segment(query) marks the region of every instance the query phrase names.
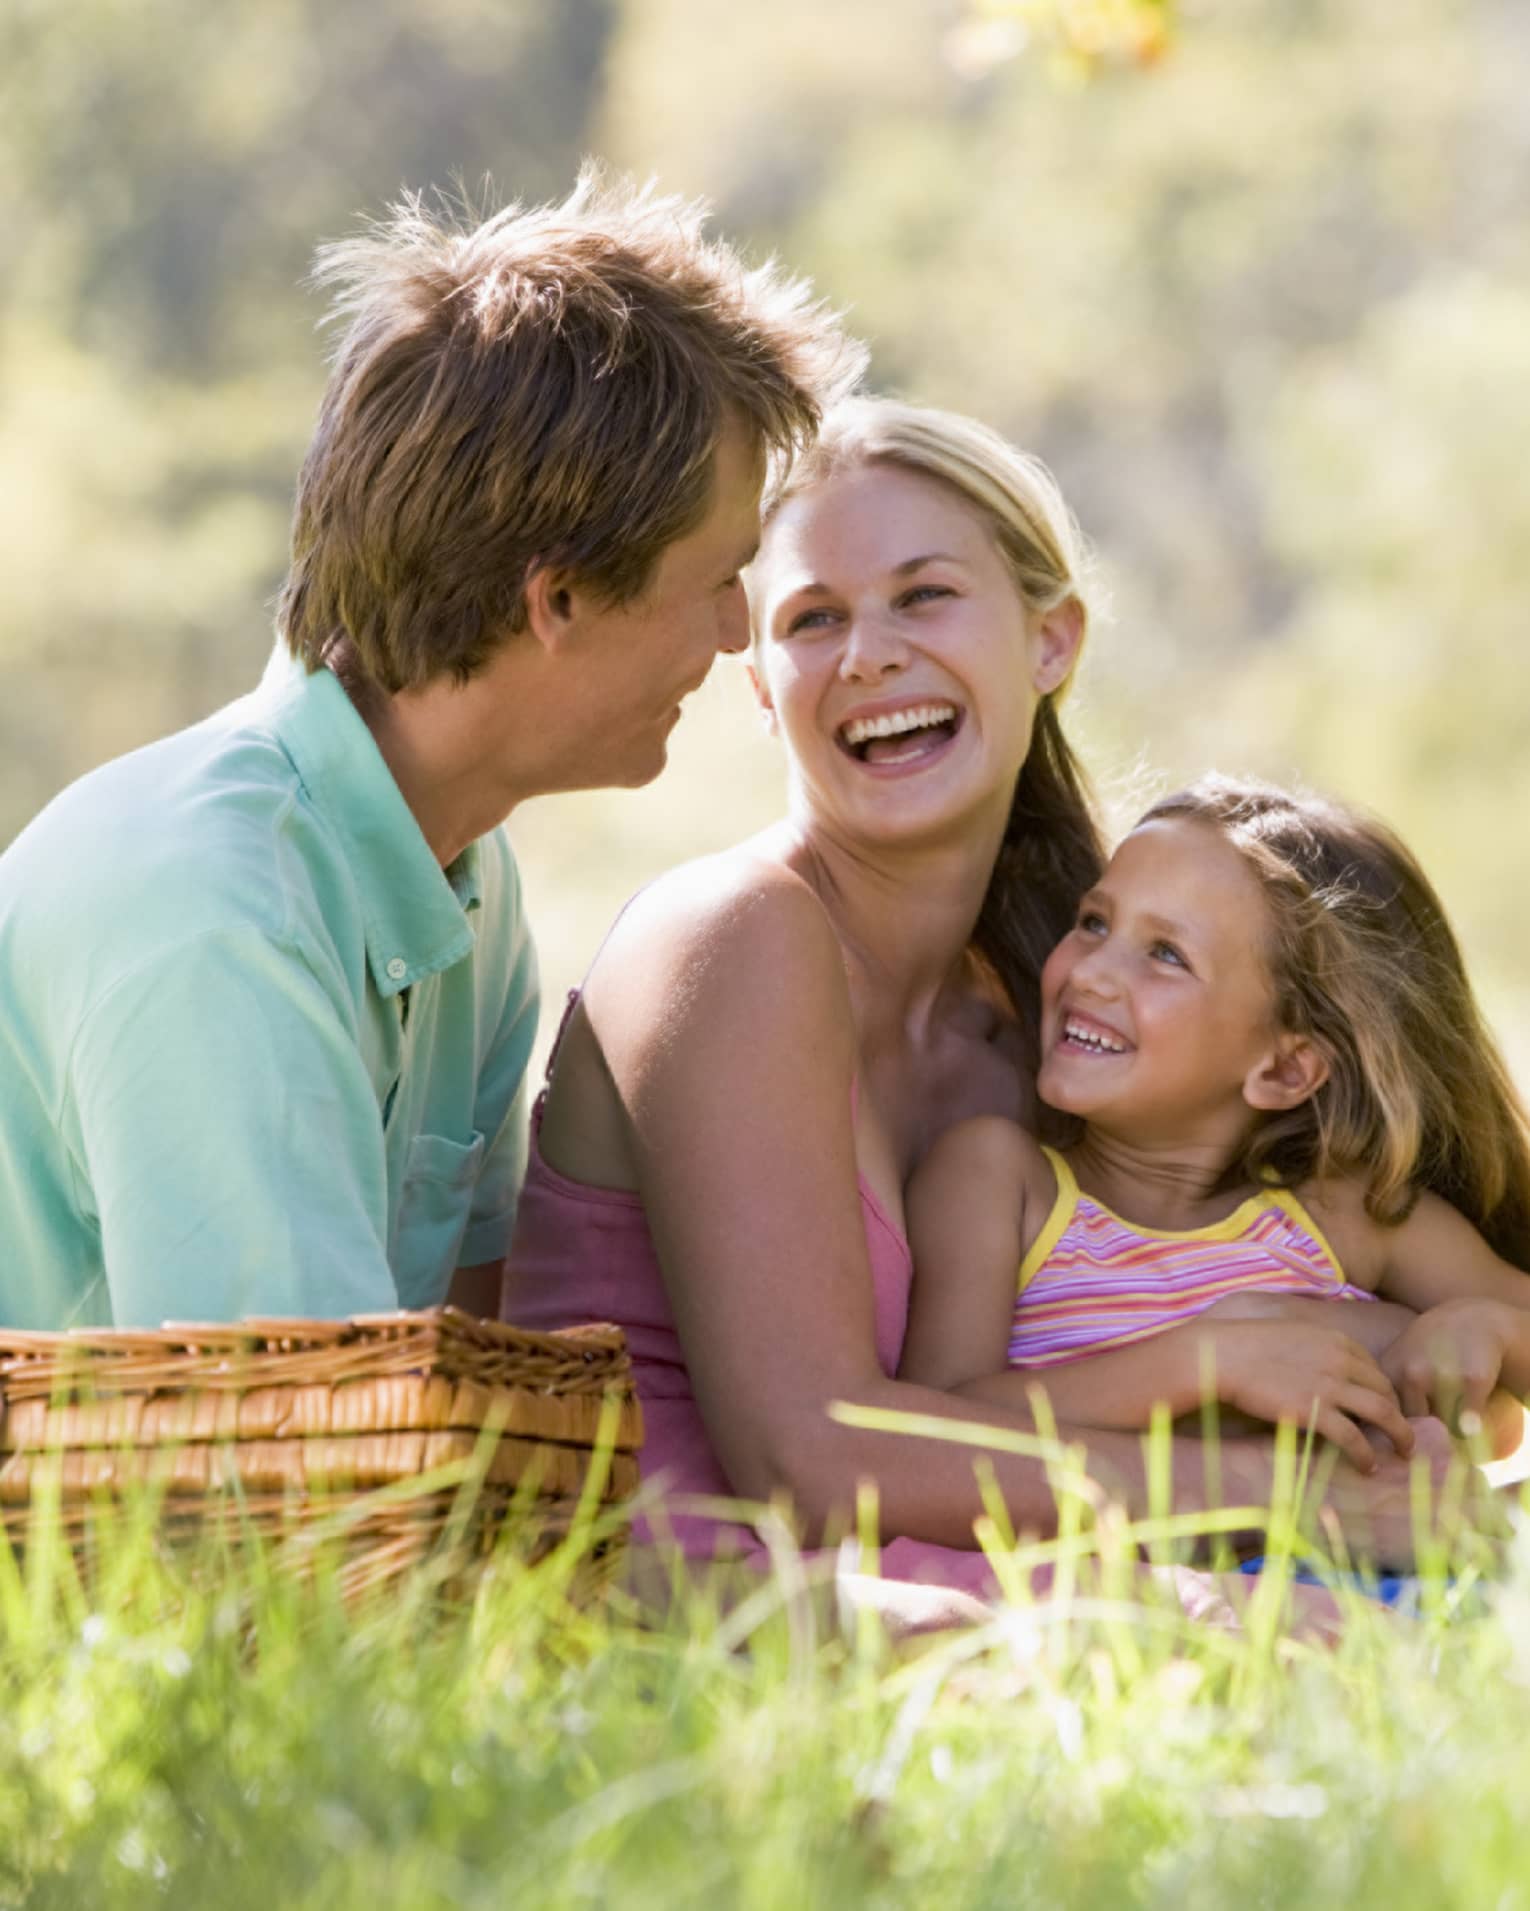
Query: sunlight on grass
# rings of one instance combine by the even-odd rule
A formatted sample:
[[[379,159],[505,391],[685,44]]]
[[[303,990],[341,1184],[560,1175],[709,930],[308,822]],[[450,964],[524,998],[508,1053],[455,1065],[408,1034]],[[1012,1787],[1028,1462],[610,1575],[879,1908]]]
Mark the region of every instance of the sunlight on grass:
[[[0,1548],[0,1904],[362,1907],[930,1904],[1418,1905],[1519,1902],[1518,1772],[1530,1678],[1530,1540],[1522,1526],[1480,1598],[1425,1597],[1412,1620],[1345,1590],[1345,1636],[1331,1649],[1283,1633],[1284,1568],[1255,1581],[1243,1632],[1195,1624],[1141,1556],[1179,1556],[1194,1524],[1161,1512],[1132,1525],[1113,1517],[1056,1444],[1045,1453],[1066,1496],[1060,1536],[1005,1557],[998,1506],[986,1534],[1016,1596],[989,1624],[896,1644],[875,1619],[820,1592],[776,1516],[776,1571],[745,1588],[675,1573],[668,1611],[657,1617],[618,1587],[596,1602],[581,1594],[582,1564],[601,1527],[589,1520],[539,1565],[526,1566],[511,1533],[471,1589],[424,1564],[388,1586],[344,1595],[340,1543],[311,1551],[299,1573],[253,1536],[168,1552],[148,1501],[102,1514],[82,1570],[42,1509],[23,1557]],[[1285,1559],[1297,1542],[1291,1521],[1268,1549]],[[1029,1573],[1051,1568],[1051,1595],[1037,1596]]]

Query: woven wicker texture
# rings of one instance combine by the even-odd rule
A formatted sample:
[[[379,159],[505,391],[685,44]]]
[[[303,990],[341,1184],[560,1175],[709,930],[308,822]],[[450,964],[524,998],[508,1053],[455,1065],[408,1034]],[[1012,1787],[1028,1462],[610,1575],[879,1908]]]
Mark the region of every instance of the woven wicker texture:
[[[24,1539],[35,1497],[54,1509],[70,1539],[81,1543],[92,1504],[145,1484],[161,1492],[160,1525],[172,1539],[218,1530],[262,1533],[284,1544],[344,1525],[347,1584],[359,1587],[390,1577],[427,1553],[447,1526],[465,1467],[480,1481],[471,1515],[452,1520],[459,1567],[483,1558],[511,1505],[530,1516],[540,1551],[567,1532],[575,1505],[592,1488],[601,1507],[619,1504],[636,1490],[642,1429],[623,1337],[615,1327],[589,1326],[554,1334],[533,1333],[445,1310],[329,1321],[247,1320],[233,1327],[171,1324],[157,1331],[0,1332],[0,1518],[11,1535]],[[454,1468],[451,1484],[381,1503],[367,1500],[372,1490],[416,1481],[442,1467]],[[589,1582],[608,1571],[618,1547],[607,1542]],[[591,1481],[592,1450],[601,1437],[612,1449]]]

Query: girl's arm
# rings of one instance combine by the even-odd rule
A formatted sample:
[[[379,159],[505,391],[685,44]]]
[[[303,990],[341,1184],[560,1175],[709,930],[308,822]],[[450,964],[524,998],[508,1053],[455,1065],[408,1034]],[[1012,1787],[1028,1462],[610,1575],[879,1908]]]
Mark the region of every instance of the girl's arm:
[[[1029,1415],[886,1376],[877,1360],[871,1285],[858,1193],[850,1098],[856,1052],[842,953],[820,902],[794,875],[778,866],[735,858],[694,867],[658,882],[629,908],[597,962],[584,995],[585,1009],[626,1123],[634,1166],[699,1410],[734,1491],[756,1500],[786,1488],[811,1533],[852,1514],[860,1482],[876,1481],[884,1532],[969,1548],[982,1503],[971,1450],[937,1439],[849,1428],[829,1416],[834,1401],[1030,1431]],[[1387,1461],[1369,1481],[1341,1470],[1328,1490],[1349,1534],[1382,1561],[1408,1557],[1413,1541],[1406,1469]],[[1042,1462],[993,1450],[988,1457],[1017,1529],[1052,1530],[1057,1512]],[[1134,1513],[1147,1510],[1147,1473],[1136,1435],[1088,1433],[1086,1462],[1111,1495]],[[1228,1442],[1223,1446],[1223,1489],[1234,1503],[1266,1503],[1271,1484],[1270,1455],[1252,1442]],[[1174,1503],[1186,1511],[1206,1504],[1204,1462],[1196,1442],[1176,1442],[1171,1458]]]
[[[1037,1390],[1044,1393],[1056,1418],[1104,1428],[1146,1428],[1160,1406],[1176,1417],[1196,1411],[1208,1398],[1266,1424],[1290,1421],[1331,1441],[1363,1472],[1373,1471],[1379,1460],[1362,1427],[1370,1424],[1385,1434],[1400,1454],[1409,1455],[1415,1442],[1392,1385],[1368,1350],[1332,1321],[1293,1321],[1279,1318],[1211,1320],[1209,1314],[1131,1344],[1045,1368],[1016,1367],[970,1381],[958,1389],[964,1396],[1019,1407]]]
[[[1145,1429],[1160,1405],[1176,1417],[1194,1411],[1207,1396],[1263,1422],[1309,1421],[1366,1472],[1377,1464],[1361,1422],[1380,1426],[1404,1454],[1413,1442],[1391,1386],[1365,1348],[1349,1337],[1333,1314],[1295,1324],[1277,1317],[1202,1318],[1141,1341],[1045,1369],[1005,1366],[1021,1261],[1046,1218],[1056,1178],[1036,1140],[1011,1121],[983,1117],[958,1124],[939,1138],[909,1184],[906,1214],[917,1276],[899,1376],[1026,1413],[1039,1390],[1057,1419],[1104,1429]]]
[[[1351,1255],[1368,1267],[1377,1292],[1418,1312],[1383,1355],[1383,1365],[1394,1381],[1407,1412],[1434,1412],[1450,1420],[1464,1409],[1481,1418],[1496,1387],[1506,1388],[1521,1399],[1530,1393],[1530,1276],[1501,1259],[1460,1212],[1432,1193],[1423,1193],[1406,1221],[1388,1228],[1365,1214],[1359,1183],[1326,1183],[1311,1196],[1348,1266]]]
[[[915,1270],[909,1321],[899,1370],[900,1378],[946,1388],[1004,1367],[1018,1288],[1019,1267],[1041,1205],[1032,1193],[1055,1179],[1037,1142],[1016,1123],[999,1117],[981,1117],[958,1123],[939,1137],[911,1179],[906,1194],[906,1217]]]

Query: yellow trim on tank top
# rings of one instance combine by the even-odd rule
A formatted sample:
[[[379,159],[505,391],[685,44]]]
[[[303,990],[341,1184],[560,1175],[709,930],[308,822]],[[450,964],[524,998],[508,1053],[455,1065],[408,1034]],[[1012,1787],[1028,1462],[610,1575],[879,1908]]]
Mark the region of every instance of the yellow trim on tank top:
[[[1264,1189],[1249,1195],[1223,1220],[1190,1230],[1160,1230],[1127,1220],[1093,1194],[1088,1197],[1095,1206],[1126,1230],[1148,1238],[1174,1241],[1239,1239],[1253,1215],[1276,1207],[1308,1232],[1327,1260],[1337,1286],[1346,1284],[1342,1266],[1326,1237],[1296,1195],[1289,1189]],[[1058,1191],[1044,1225],[1020,1263],[1017,1291],[1022,1293],[1055,1246],[1073,1215],[1082,1192],[1069,1163],[1060,1152],[1042,1143],[1042,1151],[1054,1170]]]

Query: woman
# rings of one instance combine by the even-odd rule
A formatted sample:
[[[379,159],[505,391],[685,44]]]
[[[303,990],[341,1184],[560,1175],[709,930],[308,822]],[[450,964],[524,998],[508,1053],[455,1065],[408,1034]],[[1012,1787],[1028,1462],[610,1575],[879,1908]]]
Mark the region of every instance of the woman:
[[[1034,1121],[1036,984],[1041,964],[1100,866],[1099,842],[1055,710],[1073,675],[1086,626],[1079,534],[1047,473],[975,422],[884,401],[858,401],[839,409],[771,508],[749,586],[756,633],[751,675],[766,719],[790,757],[789,817],[741,846],[676,870],[638,895],[618,920],[565,1020],[536,1130],[503,1302],[506,1317],[531,1326],[610,1318],[627,1329],[648,1428],[643,1465],[678,1494],[766,1499],[785,1488],[810,1535],[844,1529],[864,1479],[877,1483],[886,1575],[984,1592],[991,1582],[972,1533],[981,1504],[969,1447],[848,1426],[828,1414],[832,1402],[995,1424],[998,1410],[895,1378],[911,1272],[902,1216],[902,1186],[937,1134],[974,1114]],[[1394,1460],[1342,1481],[1346,1512],[1369,1516],[1377,1548],[1395,1554],[1409,1530],[1404,1468]],[[1057,1517],[1041,1464],[996,1453],[991,1463],[1016,1527],[1046,1531]],[[1094,1476],[1137,1508],[1145,1490],[1136,1437],[1098,1434],[1087,1441]],[[1269,1486],[1263,1449],[1227,1442],[1221,1457],[1227,1499],[1262,1502]],[[688,1550],[758,1551],[752,1532],[678,1514],[673,1525]],[[1002,914],[984,905],[1000,858],[1024,871],[1025,908]],[[1203,1469],[1193,1445],[1175,1455],[1177,1503],[1199,1504]]]

